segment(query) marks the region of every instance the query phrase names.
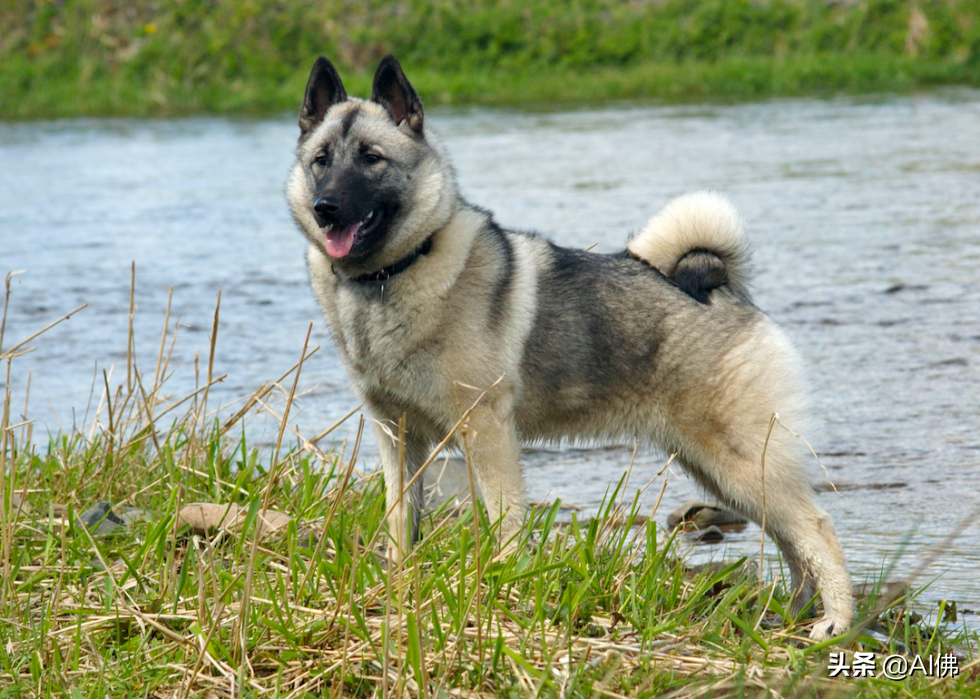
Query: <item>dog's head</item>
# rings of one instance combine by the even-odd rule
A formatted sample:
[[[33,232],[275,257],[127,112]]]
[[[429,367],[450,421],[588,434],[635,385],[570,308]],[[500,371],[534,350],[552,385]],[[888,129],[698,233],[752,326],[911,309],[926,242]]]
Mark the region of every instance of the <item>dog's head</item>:
[[[349,98],[335,67],[324,56],[317,59],[309,78],[299,118],[300,132],[296,162],[286,191],[294,218],[312,243],[324,251],[340,271],[351,276],[378,269],[407,255],[449,219],[455,196],[452,171],[436,143],[426,132],[422,103],[393,55],[383,58],[374,76],[371,100]]]

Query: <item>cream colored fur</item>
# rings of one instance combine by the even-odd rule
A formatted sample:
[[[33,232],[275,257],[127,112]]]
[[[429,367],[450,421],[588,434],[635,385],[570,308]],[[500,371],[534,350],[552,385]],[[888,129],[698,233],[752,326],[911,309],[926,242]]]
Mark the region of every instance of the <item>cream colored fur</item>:
[[[714,192],[699,191],[677,197],[667,204],[660,212],[650,219],[642,230],[628,245],[629,251],[658,269],[668,277],[672,276],[678,263],[685,254],[696,249],[710,250],[724,261],[731,286],[741,292],[747,290],[749,272],[748,259],[749,255],[744,226],[735,208],[727,198]]]

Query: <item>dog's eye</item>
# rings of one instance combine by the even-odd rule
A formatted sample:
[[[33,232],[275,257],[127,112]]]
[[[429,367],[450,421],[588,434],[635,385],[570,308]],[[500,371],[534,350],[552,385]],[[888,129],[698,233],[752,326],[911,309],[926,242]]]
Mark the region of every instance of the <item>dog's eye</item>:
[[[326,154],[319,154],[314,160],[314,164],[321,168],[327,166],[328,160]]]
[[[364,155],[364,159],[366,163],[372,165],[377,163],[382,160],[381,156],[374,153],[368,153]]]

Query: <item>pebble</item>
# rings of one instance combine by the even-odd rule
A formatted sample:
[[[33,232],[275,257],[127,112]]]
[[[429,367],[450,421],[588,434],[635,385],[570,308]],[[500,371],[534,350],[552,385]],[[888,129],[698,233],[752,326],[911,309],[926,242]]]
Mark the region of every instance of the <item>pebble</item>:
[[[129,526],[135,523],[152,521],[157,516],[149,511],[134,507],[117,508],[116,513],[125,526]]]
[[[178,526],[187,526],[196,534],[204,536],[212,531],[221,529],[230,531],[238,528],[244,521],[249,510],[234,504],[208,503],[192,503],[182,507],[178,515]],[[293,518],[289,515],[272,509],[267,509],[258,513],[257,529],[260,536],[264,537],[286,527]]]
[[[124,521],[117,516],[111,509],[111,504],[105,501],[99,501],[92,507],[81,513],[75,523],[79,527],[85,526],[93,535],[103,536],[114,533],[124,526]]]
[[[724,534],[718,526],[712,525],[705,528],[692,531],[687,536],[692,540],[699,543],[718,543],[724,539]]]
[[[686,502],[667,516],[667,527],[671,529],[683,524],[688,524],[698,529],[704,529],[714,527],[741,525],[747,524],[747,520],[743,517],[722,507],[716,503],[710,503],[694,500]]]

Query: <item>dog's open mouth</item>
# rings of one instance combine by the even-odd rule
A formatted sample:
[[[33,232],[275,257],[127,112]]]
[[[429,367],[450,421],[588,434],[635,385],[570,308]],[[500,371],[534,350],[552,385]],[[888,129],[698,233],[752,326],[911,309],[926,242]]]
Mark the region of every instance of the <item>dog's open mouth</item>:
[[[369,212],[367,216],[359,222],[345,226],[330,224],[325,227],[325,247],[328,255],[336,259],[343,258],[349,254],[359,236],[362,237],[372,231],[379,225],[384,213],[383,207],[378,207]]]

